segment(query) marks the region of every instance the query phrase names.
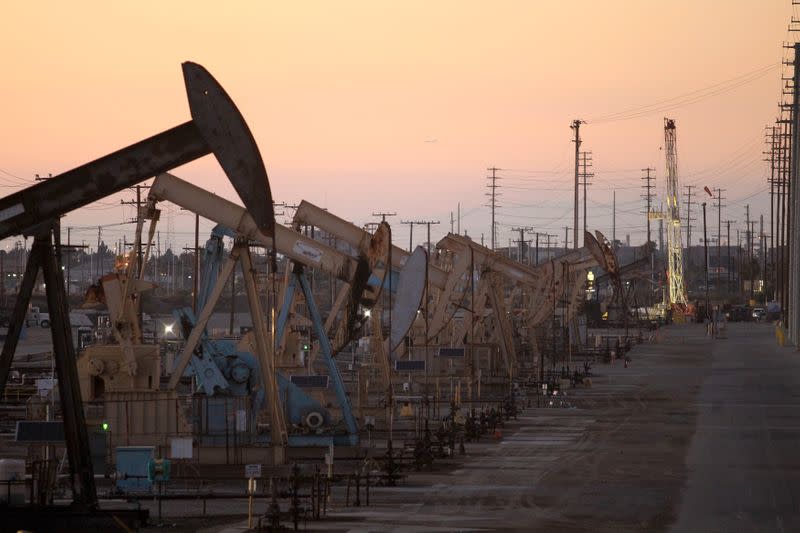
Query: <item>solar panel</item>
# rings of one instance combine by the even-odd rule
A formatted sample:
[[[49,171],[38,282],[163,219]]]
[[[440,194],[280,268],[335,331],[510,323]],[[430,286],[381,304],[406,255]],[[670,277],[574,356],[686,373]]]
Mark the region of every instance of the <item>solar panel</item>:
[[[425,360],[396,360],[395,363],[395,370],[403,372],[418,371],[425,371]]]
[[[18,442],[43,443],[60,443],[65,442],[63,421],[22,421],[17,421],[15,439]]]
[[[289,378],[293,384],[303,389],[326,389],[328,386],[328,375],[293,375]]]
[[[465,349],[462,347],[450,347],[446,348],[439,348],[438,353],[438,357],[464,357],[465,353]]]

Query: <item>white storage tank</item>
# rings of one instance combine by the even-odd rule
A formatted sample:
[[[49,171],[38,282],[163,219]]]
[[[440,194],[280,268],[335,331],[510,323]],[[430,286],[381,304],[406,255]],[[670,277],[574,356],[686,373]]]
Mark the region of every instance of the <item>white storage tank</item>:
[[[25,504],[25,461],[21,459],[0,459],[0,503],[15,504]]]

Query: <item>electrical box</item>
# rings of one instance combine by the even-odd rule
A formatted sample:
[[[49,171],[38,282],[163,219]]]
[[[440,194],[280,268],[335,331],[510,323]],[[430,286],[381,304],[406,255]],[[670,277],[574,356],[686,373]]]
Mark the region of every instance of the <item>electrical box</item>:
[[[127,447],[116,447],[116,469],[117,475],[116,484],[116,488],[123,493],[132,492],[150,492],[152,489],[152,482],[149,477],[149,469],[150,461],[155,457],[155,446],[125,446]]]

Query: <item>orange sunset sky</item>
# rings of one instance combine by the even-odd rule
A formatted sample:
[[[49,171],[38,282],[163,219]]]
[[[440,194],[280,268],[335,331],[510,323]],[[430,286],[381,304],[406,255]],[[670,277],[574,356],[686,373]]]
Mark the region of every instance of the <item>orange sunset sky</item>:
[[[262,150],[275,200],[294,204],[305,198],[359,224],[373,220],[372,211],[394,211],[394,238],[406,247],[409,232],[400,219],[440,219],[432,235],[435,242],[450,228],[450,214],[462,203],[462,228],[476,239],[490,231],[489,211],[485,206],[486,167],[502,167],[498,244],[507,244],[513,227],[521,225],[564,236],[564,225],[572,225],[572,119],[584,119],[582,148],[593,152],[595,177],[589,191],[589,225],[610,235],[612,190],[617,189],[617,238],[642,243],[646,234],[639,178],[643,167],[655,167],[659,192],[663,192],[663,116],[677,119],[681,183],[727,188],[723,218],[744,221],[744,205],[750,202],[753,215],[769,215],[763,128],[775,120],[781,87],[781,59],[792,9],[790,0],[631,0],[450,2],[425,1],[255,2],[16,2],[5,4],[0,22],[0,110],[0,194],[8,194],[33,182],[33,174],[57,174],[189,119],[180,65],[185,59],[201,63],[220,81],[240,108]],[[92,226],[121,223],[135,214],[118,203],[133,196],[126,192],[69,215],[63,226],[73,226],[73,241],[97,239]],[[211,156],[174,171],[180,176],[228,198],[239,199]],[[192,215],[164,205],[162,241],[182,246],[191,239]],[[676,108],[645,113],[631,120],[605,121],[601,117],[677,97],[719,84],[723,88],[692,104],[690,95],[672,100]],[[133,234],[133,226],[106,226],[102,236],[109,243]]]

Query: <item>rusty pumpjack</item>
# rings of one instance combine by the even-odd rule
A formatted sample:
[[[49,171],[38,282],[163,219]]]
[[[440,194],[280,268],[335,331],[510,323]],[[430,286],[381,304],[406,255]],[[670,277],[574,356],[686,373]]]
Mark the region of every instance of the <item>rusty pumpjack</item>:
[[[69,464],[69,478],[72,487],[73,504],[67,512],[53,508],[49,514],[28,508],[4,512],[4,526],[19,529],[73,530],[93,525],[106,531],[120,526],[111,514],[99,512],[96,489],[70,326],[68,304],[61,270],[59,217],[161,173],[213,153],[263,234],[272,238],[275,224],[272,199],[266,170],[257,146],[243,117],[223,88],[201,65],[185,61],[182,68],[192,120],[6,197],[0,200],[0,239],[22,234],[35,237],[0,358],[0,393],[4,390],[36,278],[40,268],[43,272],[50,315],[53,349]],[[125,516],[115,511],[116,518],[136,525],[141,518],[138,512]]]

